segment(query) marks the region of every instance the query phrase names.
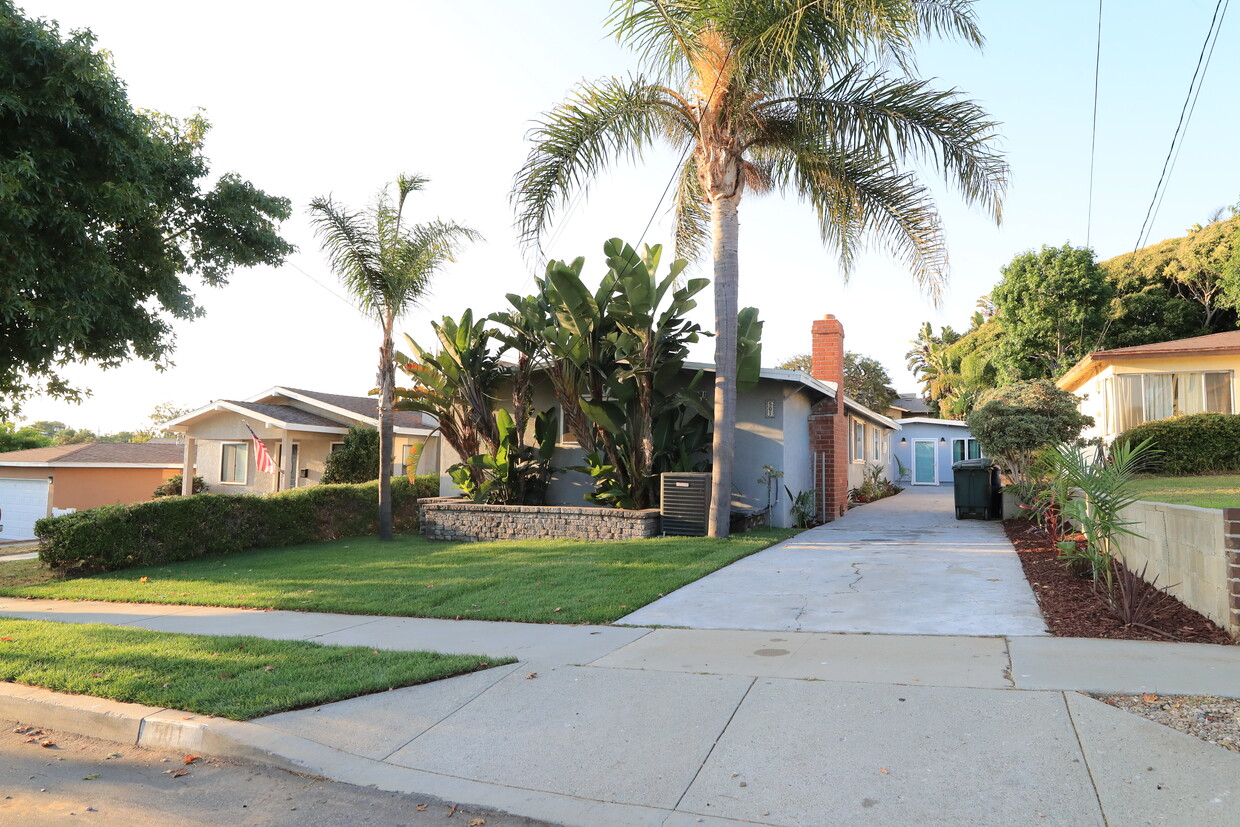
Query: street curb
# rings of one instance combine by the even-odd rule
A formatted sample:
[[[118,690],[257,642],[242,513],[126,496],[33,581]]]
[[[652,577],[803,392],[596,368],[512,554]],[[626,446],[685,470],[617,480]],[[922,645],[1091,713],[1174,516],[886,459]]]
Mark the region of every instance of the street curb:
[[[636,805],[612,803],[477,781],[394,765],[355,755],[256,723],[236,721],[82,695],[74,695],[0,681],[0,719],[146,748],[234,760],[391,792],[422,795],[467,806],[569,825],[632,827],[662,827],[666,825],[737,825],[743,823],[702,814]]]

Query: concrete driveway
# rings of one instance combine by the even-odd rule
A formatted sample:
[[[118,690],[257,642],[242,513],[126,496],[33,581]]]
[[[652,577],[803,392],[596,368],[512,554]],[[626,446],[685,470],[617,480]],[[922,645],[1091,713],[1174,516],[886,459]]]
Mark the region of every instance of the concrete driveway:
[[[955,519],[952,487],[911,487],[896,496],[850,510],[847,516],[732,564],[619,620],[618,624],[713,629],[951,635],[1045,635],[1046,627],[1016,554],[998,523]]]

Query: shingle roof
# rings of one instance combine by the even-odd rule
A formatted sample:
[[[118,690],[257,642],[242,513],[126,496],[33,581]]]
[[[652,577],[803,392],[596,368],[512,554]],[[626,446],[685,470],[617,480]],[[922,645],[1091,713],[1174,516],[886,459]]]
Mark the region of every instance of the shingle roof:
[[[284,423],[294,425],[306,425],[339,428],[343,427],[341,422],[287,405],[260,403],[232,400],[221,400],[232,405],[246,409]]]
[[[1187,352],[1195,352],[1208,353],[1212,351],[1240,349],[1240,330],[1237,330],[1183,339],[1095,352],[1090,356],[1101,357],[1121,357],[1127,355],[1179,354]]]
[[[1087,380],[1101,371],[1109,363],[1127,358],[1181,357],[1204,356],[1240,353],[1240,330],[1189,338],[1093,352],[1081,359],[1058,380],[1057,385],[1062,389],[1075,390]]]
[[[283,386],[290,391],[351,412],[376,421],[378,413],[378,401],[376,397],[368,396],[361,397],[326,393]],[[394,411],[393,422],[396,427],[411,428],[429,428],[436,427],[419,412],[403,411]]]
[[[904,410],[913,415],[924,414],[929,413],[929,407],[924,398],[919,393],[902,393],[892,402],[892,406]]]
[[[132,464],[147,464],[161,466],[179,465],[183,462],[184,446],[172,443],[85,443],[86,444],[54,446],[0,453],[0,465],[18,462],[31,462],[56,464],[71,463],[83,463],[105,465]]]

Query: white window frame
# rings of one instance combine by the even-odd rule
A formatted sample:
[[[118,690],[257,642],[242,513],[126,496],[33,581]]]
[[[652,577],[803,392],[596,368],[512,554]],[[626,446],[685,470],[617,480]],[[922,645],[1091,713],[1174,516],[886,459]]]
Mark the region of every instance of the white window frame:
[[[850,441],[850,456],[852,462],[865,464],[865,426],[862,421],[855,419],[850,419],[851,430],[849,435]]]
[[[1113,396],[1119,386],[1118,377],[1141,376],[1140,387],[1141,419],[1131,427],[1154,421],[1146,417],[1145,402],[1145,384],[1147,376],[1175,376],[1181,374],[1194,374],[1202,377],[1202,408],[1205,413],[1206,389],[1205,376],[1213,374],[1226,374],[1229,379],[1231,414],[1237,413],[1237,397],[1235,372],[1231,370],[1192,370],[1174,371],[1160,370],[1162,371],[1116,372],[1106,379],[1107,390],[1104,396],[1104,420],[1109,435],[1119,434],[1119,410],[1115,403]],[[1175,412],[1177,401],[1174,397],[1171,401],[1173,416],[1182,415]]]
[[[956,460],[956,443],[964,443],[961,460],[973,459],[969,455],[969,443],[978,444],[978,439],[971,437],[957,437],[952,439],[952,453],[951,458],[953,463],[960,460]],[[979,454],[978,459],[980,456],[980,445],[978,449]]]
[[[220,484],[245,486],[249,484],[250,446],[249,442],[243,441],[229,441],[221,443],[220,466]],[[238,447],[245,452],[245,457],[243,465],[243,478],[239,480],[225,480],[225,453],[229,446]],[[235,469],[235,459],[233,463],[228,464],[229,472]]]
[[[872,434],[871,444],[873,451],[873,455],[872,459],[876,461],[880,458],[880,447],[881,443],[880,434],[880,429],[876,426],[871,426]]]

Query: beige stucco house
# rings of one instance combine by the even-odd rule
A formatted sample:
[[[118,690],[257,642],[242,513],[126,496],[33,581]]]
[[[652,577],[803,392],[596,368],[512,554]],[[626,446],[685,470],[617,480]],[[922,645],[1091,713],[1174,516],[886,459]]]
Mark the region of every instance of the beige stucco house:
[[[1094,418],[1095,426],[1084,433],[1085,437],[1101,437],[1108,442],[1125,431],[1143,422],[1203,412],[1236,413],[1240,408],[1236,380],[1240,367],[1240,330],[1216,334],[1091,353],[1075,365],[1056,384],[1080,397],[1080,411]]]
[[[183,467],[195,466],[212,493],[264,493],[317,484],[325,471],[328,455],[342,444],[350,426],[378,427],[376,397],[342,395],[278,386],[245,400],[218,400],[169,422],[165,428],[184,435]],[[422,468],[438,468],[438,437],[434,435],[435,418],[416,412],[395,412],[394,417],[395,452],[394,475],[405,474],[411,458]],[[272,473],[257,470],[256,448],[251,429],[266,448],[277,468]]]

